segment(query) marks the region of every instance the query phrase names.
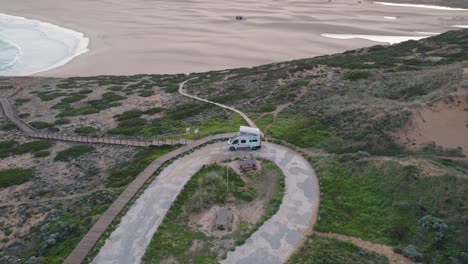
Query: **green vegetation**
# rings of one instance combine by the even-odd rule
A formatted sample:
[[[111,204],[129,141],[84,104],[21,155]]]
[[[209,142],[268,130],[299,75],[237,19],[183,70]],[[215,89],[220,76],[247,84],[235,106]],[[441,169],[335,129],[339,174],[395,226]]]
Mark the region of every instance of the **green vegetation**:
[[[97,131],[97,129],[93,127],[79,127],[74,130],[75,133],[80,134],[86,135],[95,134]]]
[[[174,93],[178,92],[179,87],[178,86],[174,84],[171,84],[167,86],[164,91],[167,93]]]
[[[62,125],[71,123],[71,120],[69,119],[61,118],[63,119],[58,119],[55,121],[55,125]]]
[[[316,235],[312,235],[306,241],[304,246],[289,259],[288,264],[302,263],[305,264],[324,264],[347,263],[351,264],[370,263],[389,263],[388,259],[385,257],[368,251],[364,249],[361,249],[349,242],[343,242],[333,238],[321,237]]]
[[[60,109],[65,109],[56,116],[58,117],[72,116],[87,115],[97,113],[101,112],[100,111],[120,105],[119,101],[126,99],[127,97],[119,95],[113,92],[107,92],[102,95],[101,99],[94,100],[90,100],[86,102],[89,105],[80,107],[74,108],[69,105],[59,105],[61,106],[56,105],[55,108]],[[82,97],[87,97],[84,95],[78,94],[75,98]],[[68,101],[62,101],[62,103],[71,103]]]
[[[55,124],[46,122],[40,121],[33,121],[35,122],[31,122],[28,124],[37,129],[42,129],[51,128],[55,126],[53,125]]]
[[[276,183],[273,193],[273,197],[270,197],[260,220],[256,223],[240,222],[238,229],[219,238],[207,234],[189,227],[189,214],[208,209],[214,205],[239,204],[252,201],[259,193],[258,186],[247,185],[233,170],[229,168],[229,193],[227,189],[225,176],[227,168],[216,164],[206,165],[190,179],[171,206],[164,219],[146,250],[143,260],[144,263],[157,263],[171,256],[181,263],[214,263],[219,261],[219,257],[234,247],[225,248],[216,246],[223,241],[232,240],[238,245],[242,244],[261,224],[272,216],[278,209],[282,199],[284,190],[284,179],[279,169],[272,163],[268,161],[263,161],[262,170],[248,175],[249,181],[263,181],[258,185],[264,185],[266,181],[271,181],[272,173]],[[193,252],[190,248],[196,239],[199,244],[199,248]]]
[[[58,152],[53,160],[58,161],[69,161],[80,157],[84,155],[95,151],[94,147],[87,145],[76,145],[78,146],[73,146],[67,149]]]
[[[164,108],[158,107],[153,107],[155,108],[151,108],[144,111],[143,114],[151,115],[154,114],[159,113],[164,111]]]
[[[29,117],[31,115],[28,113],[22,113],[17,116],[22,119],[23,118]]]
[[[145,168],[154,160],[168,153],[176,148],[175,146],[164,146],[160,147],[147,149],[141,151],[133,157],[133,159],[120,165],[112,170],[108,178],[107,186],[117,188],[125,186],[129,183]]]
[[[352,71],[345,74],[344,79],[353,81],[356,80],[363,79],[367,79],[369,76],[369,72],[367,71]]]
[[[4,158],[10,156],[36,152],[44,150],[50,148],[52,144],[49,141],[45,140],[41,140],[23,143],[24,144],[19,144],[18,142],[11,140],[7,141],[0,141],[0,158]]]
[[[15,100],[15,103],[18,104],[23,104],[31,101],[31,99],[29,98],[19,98]]]
[[[16,127],[17,126],[11,123],[3,123],[5,124],[0,124],[0,130],[3,131],[9,131],[17,129]]]
[[[6,187],[14,185],[19,185],[26,182],[31,179],[34,175],[33,169],[15,168],[13,169],[6,169],[0,170],[0,187]]]
[[[200,132],[198,136],[203,136],[216,133],[221,133],[237,131],[239,126],[244,123],[243,119],[236,114],[227,114],[223,111],[215,111],[215,107],[208,104],[198,103],[187,103],[170,109],[152,108],[145,111],[135,109],[127,111],[115,117],[119,122],[117,127],[108,131],[109,134],[117,134],[150,137],[158,136],[163,134],[174,137],[194,138],[194,135],[185,135],[185,128],[199,128]],[[164,116],[150,120],[147,120],[141,117],[144,114],[158,113],[164,111]]]
[[[347,154],[315,161],[314,166],[321,180],[321,194],[320,219],[315,227],[316,231],[339,233],[362,238],[371,241],[395,246],[400,253],[410,245],[414,245],[422,255],[422,260],[429,263],[432,259],[439,263],[450,263],[449,259],[461,259],[465,246],[468,242],[468,238],[460,234],[468,233],[468,227],[462,215],[467,212],[466,204],[468,184],[468,178],[455,176],[448,171],[448,175],[444,177],[420,177],[421,169],[413,165],[404,166],[396,161],[362,160],[354,154]]]
[[[39,234],[46,238],[38,241],[38,251],[31,254],[34,255],[40,254],[41,259],[41,263],[59,264],[64,262],[65,259],[79,242],[84,235],[91,227],[98,218],[109,206],[117,196],[117,192],[106,190],[94,192],[87,196],[76,199],[69,210],[65,208],[59,203],[52,212],[47,223],[40,228],[35,229],[34,233]]]
[[[34,152],[34,157],[38,158],[39,157],[45,157],[50,155],[50,151],[46,150],[39,150],[41,151]]]

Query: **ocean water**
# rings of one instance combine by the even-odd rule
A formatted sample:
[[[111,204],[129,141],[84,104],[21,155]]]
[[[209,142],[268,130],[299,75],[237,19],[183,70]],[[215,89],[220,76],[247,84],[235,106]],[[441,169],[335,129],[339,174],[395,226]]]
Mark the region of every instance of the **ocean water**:
[[[0,40],[0,71],[13,68],[18,61],[20,56],[21,56],[21,52],[20,48],[8,42]]]
[[[10,15],[0,14],[0,76],[22,76],[34,74],[55,68],[65,64],[77,56],[88,51],[87,47],[89,43],[89,39],[79,32],[48,23]]]

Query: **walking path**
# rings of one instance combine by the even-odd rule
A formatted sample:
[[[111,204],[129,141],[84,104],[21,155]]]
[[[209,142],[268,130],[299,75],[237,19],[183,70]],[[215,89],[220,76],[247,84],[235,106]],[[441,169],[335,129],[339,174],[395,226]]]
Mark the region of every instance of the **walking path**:
[[[6,116],[13,123],[23,132],[30,137],[35,138],[53,140],[71,142],[91,144],[102,144],[115,145],[139,147],[170,145],[178,145],[190,143],[190,140],[182,139],[146,139],[129,138],[125,139],[109,137],[99,137],[77,136],[70,136],[61,134],[40,132],[16,116],[9,102],[8,97],[0,97],[0,102]]]
[[[398,264],[411,264],[416,263],[401,255],[394,252],[392,247],[384,245],[363,240],[359,238],[333,233],[323,233],[315,231],[314,233],[320,236],[329,237],[335,238],[344,241],[349,241],[357,246],[387,257],[391,263]]]
[[[285,147],[270,143],[264,143],[260,151],[248,152],[258,158],[269,159],[277,164],[284,174],[286,186],[283,201],[277,213],[263,224],[242,246],[236,247],[235,251],[228,253],[227,258],[221,263],[266,263],[271,264],[284,262],[305,239],[310,232],[310,228],[315,221],[319,205],[319,187],[316,175],[306,160],[299,154]],[[186,183],[203,165],[243,156],[245,152],[233,152],[226,149],[223,142],[208,145],[192,153],[177,160],[165,169],[135,202],[102,248],[93,263],[139,263],[149,243],[168,210]]]
[[[169,153],[162,156],[154,161],[140,173],[136,177],[110,206],[98,220],[88,232],[67,258],[64,263],[73,264],[78,264],[82,262],[98,240],[112,222],[138,191],[153,174],[158,169],[166,162],[188,151],[213,140],[228,138],[233,136],[232,132],[227,134],[222,134],[210,136],[204,138],[179,148]]]
[[[219,107],[229,110],[238,114],[247,122],[250,127],[254,127],[257,128],[256,124],[245,114],[239,110],[235,109],[236,108],[231,107],[205,99],[192,95],[188,94],[183,88],[184,85],[189,81],[195,79],[199,77],[195,77],[187,80],[179,84],[179,93],[184,96],[203,102],[213,104]]]

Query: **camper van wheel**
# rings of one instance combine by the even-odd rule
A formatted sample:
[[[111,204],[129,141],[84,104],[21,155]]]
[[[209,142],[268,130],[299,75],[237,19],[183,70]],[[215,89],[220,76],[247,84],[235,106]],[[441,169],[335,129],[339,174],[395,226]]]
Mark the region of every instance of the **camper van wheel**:
[[[235,147],[230,147],[230,149],[229,147],[230,151],[235,151]]]

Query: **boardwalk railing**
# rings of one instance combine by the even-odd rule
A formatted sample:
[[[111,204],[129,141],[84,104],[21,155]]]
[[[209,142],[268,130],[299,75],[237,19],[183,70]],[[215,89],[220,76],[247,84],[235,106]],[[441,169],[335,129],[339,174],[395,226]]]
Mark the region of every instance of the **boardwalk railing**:
[[[155,139],[129,138],[100,137],[78,136],[72,136],[54,133],[40,132],[22,120],[14,113],[8,100],[6,97],[1,97],[0,101],[5,114],[18,128],[29,136],[34,138],[72,142],[91,144],[103,144],[127,146],[138,147],[163,146],[164,145],[184,145],[192,141],[185,139],[159,138]]]

